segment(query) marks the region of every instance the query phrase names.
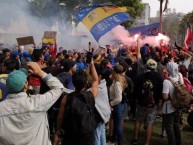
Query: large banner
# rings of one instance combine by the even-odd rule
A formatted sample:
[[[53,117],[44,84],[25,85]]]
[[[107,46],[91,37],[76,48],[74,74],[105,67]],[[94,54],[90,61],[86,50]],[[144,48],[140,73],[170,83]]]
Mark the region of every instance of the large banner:
[[[146,25],[132,28],[128,29],[128,30],[131,35],[138,33],[142,34],[140,35],[151,36],[157,36],[159,32],[160,26],[160,24],[158,23],[153,23],[155,24]]]
[[[76,18],[84,24],[94,37],[96,41],[99,41],[100,37],[121,23],[127,21],[132,20],[127,12],[125,14],[126,8],[123,8],[110,5],[102,6],[104,5],[96,5],[98,6],[93,6],[81,9],[80,11],[76,13]]]

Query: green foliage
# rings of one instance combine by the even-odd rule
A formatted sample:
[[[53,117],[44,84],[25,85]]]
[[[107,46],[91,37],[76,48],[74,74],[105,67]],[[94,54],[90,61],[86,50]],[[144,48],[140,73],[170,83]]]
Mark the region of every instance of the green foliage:
[[[163,32],[165,32],[168,36],[169,34],[170,40],[171,38],[171,43],[175,42],[176,40],[176,35],[177,37],[180,22],[180,18],[179,20],[178,15],[172,14],[168,15],[163,18]]]
[[[181,24],[186,24],[187,22],[191,22],[189,23],[193,24],[193,11],[185,15],[181,21]]]
[[[33,14],[37,16],[42,17],[44,13],[44,11],[47,5],[48,1],[49,0],[35,0],[31,2],[30,3],[31,9]]]
[[[33,10],[36,12],[34,14],[41,17],[46,15],[46,13],[44,12],[47,6],[50,2],[56,4],[57,2],[59,7],[59,3],[62,2],[66,4],[64,11],[67,21],[70,20],[71,20],[71,16],[77,8],[86,7],[92,4],[101,4],[108,3],[110,3],[109,2],[118,6],[126,6],[128,9],[128,11],[127,11],[134,21],[138,16],[140,16],[143,10],[143,5],[140,0],[118,0],[120,1],[114,0],[93,0],[93,1],[91,4],[91,1],[89,0],[44,0],[33,0],[35,1],[31,3],[33,8],[37,8]],[[127,27],[131,26],[132,22],[128,23],[129,22],[122,24]]]
[[[122,0],[116,1],[118,0],[112,0],[112,3],[118,6],[126,6],[128,8],[128,12],[133,19],[134,19],[139,16],[140,16],[143,10],[143,5],[140,0]]]
[[[134,22],[134,21],[137,17],[141,16],[141,15],[143,11],[143,7],[144,9],[142,2],[141,4],[141,0],[118,0],[120,1],[115,0],[111,0],[112,3],[118,6],[126,6],[128,10],[127,11],[127,12],[131,17],[133,20],[132,22],[126,22],[122,24],[127,28],[132,26]]]
[[[118,6],[124,6],[128,8],[128,12],[132,19],[135,21],[136,17],[140,16],[143,10],[143,5],[140,0],[92,0],[94,1],[88,0],[30,0],[32,1],[24,0],[2,0],[0,3],[0,10],[1,8],[0,19],[4,21],[0,22],[1,25],[8,25],[12,22],[10,21],[18,20],[20,16],[21,13],[19,13],[16,11],[10,11],[13,10],[22,9],[23,13],[25,11],[29,14],[34,16],[41,19],[39,20],[42,21],[46,20],[46,21],[50,26],[54,24],[59,19],[66,19],[67,22],[72,20],[72,16],[76,10],[85,7],[89,6],[93,4],[103,4],[110,3],[114,4]],[[127,27],[131,26],[134,21],[129,23],[128,22],[123,24],[123,25]],[[66,4],[67,5],[63,6],[58,5],[62,2]],[[5,18],[7,19],[2,19]]]
[[[184,16],[181,21],[179,27],[179,32],[178,32],[182,39],[184,39],[186,31],[187,25],[187,24],[189,21],[191,25],[193,28],[193,11],[185,15]]]

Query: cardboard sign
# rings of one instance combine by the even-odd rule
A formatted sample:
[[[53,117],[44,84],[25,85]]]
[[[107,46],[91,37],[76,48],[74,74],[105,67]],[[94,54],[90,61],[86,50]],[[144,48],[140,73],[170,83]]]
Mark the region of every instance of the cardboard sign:
[[[45,31],[44,33],[44,37],[42,38],[51,39],[56,39],[57,32],[55,31]]]
[[[46,38],[42,39],[42,42],[48,44],[49,43],[54,44],[55,43],[55,39],[44,39]]]
[[[18,46],[24,45],[35,44],[33,37],[34,36],[29,36],[25,37],[17,38]]]

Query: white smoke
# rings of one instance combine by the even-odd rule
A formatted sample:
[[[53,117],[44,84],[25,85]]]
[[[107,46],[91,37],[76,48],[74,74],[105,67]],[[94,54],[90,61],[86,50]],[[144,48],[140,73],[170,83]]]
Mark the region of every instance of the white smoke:
[[[90,41],[94,43],[96,43],[96,42],[90,34],[88,30],[86,34],[81,33],[77,35],[75,30],[74,29],[74,34],[71,30],[67,25],[68,22],[65,20],[62,21],[62,24],[58,13],[55,12],[58,10],[53,10],[51,9],[49,13],[56,14],[54,17],[53,15],[48,18],[41,17],[41,18],[33,16],[31,10],[29,7],[29,3],[27,2],[22,2],[19,0],[5,0],[7,1],[0,0],[0,20],[6,22],[2,27],[6,26],[6,30],[1,28],[1,25],[0,28],[0,34],[1,32],[0,38],[1,42],[0,43],[6,43],[6,47],[8,44],[11,45],[16,44],[16,38],[21,37],[29,36],[33,36],[36,44],[37,46],[41,46],[42,39],[43,37],[44,31],[57,31],[57,38],[58,47],[62,47],[67,50],[72,49],[83,50],[88,48],[88,42]],[[50,25],[50,20],[53,19],[57,21],[51,26]],[[77,28],[81,30],[82,26]],[[6,25],[9,23],[11,25]],[[12,3],[9,2],[12,1]],[[95,44],[92,45],[95,46]]]
[[[99,42],[104,45],[109,44],[116,43],[118,41],[120,43],[124,44],[126,46],[132,46],[136,45],[137,37],[139,37],[139,34],[132,36],[130,36],[129,32],[124,27],[119,25],[120,26],[118,26],[114,28],[103,36],[101,38]],[[154,47],[159,46],[160,46],[160,40],[163,46],[164,45],[168,45],[170,41],[169,37],[166,36],[162,34],[158,34],[158,36],[147,36],[140,41],[140,44],[141,46],[147,43]]]

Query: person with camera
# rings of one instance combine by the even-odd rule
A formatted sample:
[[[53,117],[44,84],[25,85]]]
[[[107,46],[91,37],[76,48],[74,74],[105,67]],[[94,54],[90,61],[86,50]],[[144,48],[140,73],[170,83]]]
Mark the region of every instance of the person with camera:
[[[29,68],[28,72],[39,77],[49,86],[50,90],[43,94],[32,95],[28,95],[28,86],[27,75],[23,71],[17,70],[10,73],[6,81],[6,85],[9,91],[9,96],[8,94],[7,99],[0,103],[0,144],[3,145],[3,144],[10,145],[14,144],[25,145],[51,145],[51,142],[49,138],[49,128],[47,116],[47,112],[50,107],[55,103],[65,89],[58,79],[54,77],[50,74],[46,74],[40,67],[37,63],[33,62],[28,63]]]

